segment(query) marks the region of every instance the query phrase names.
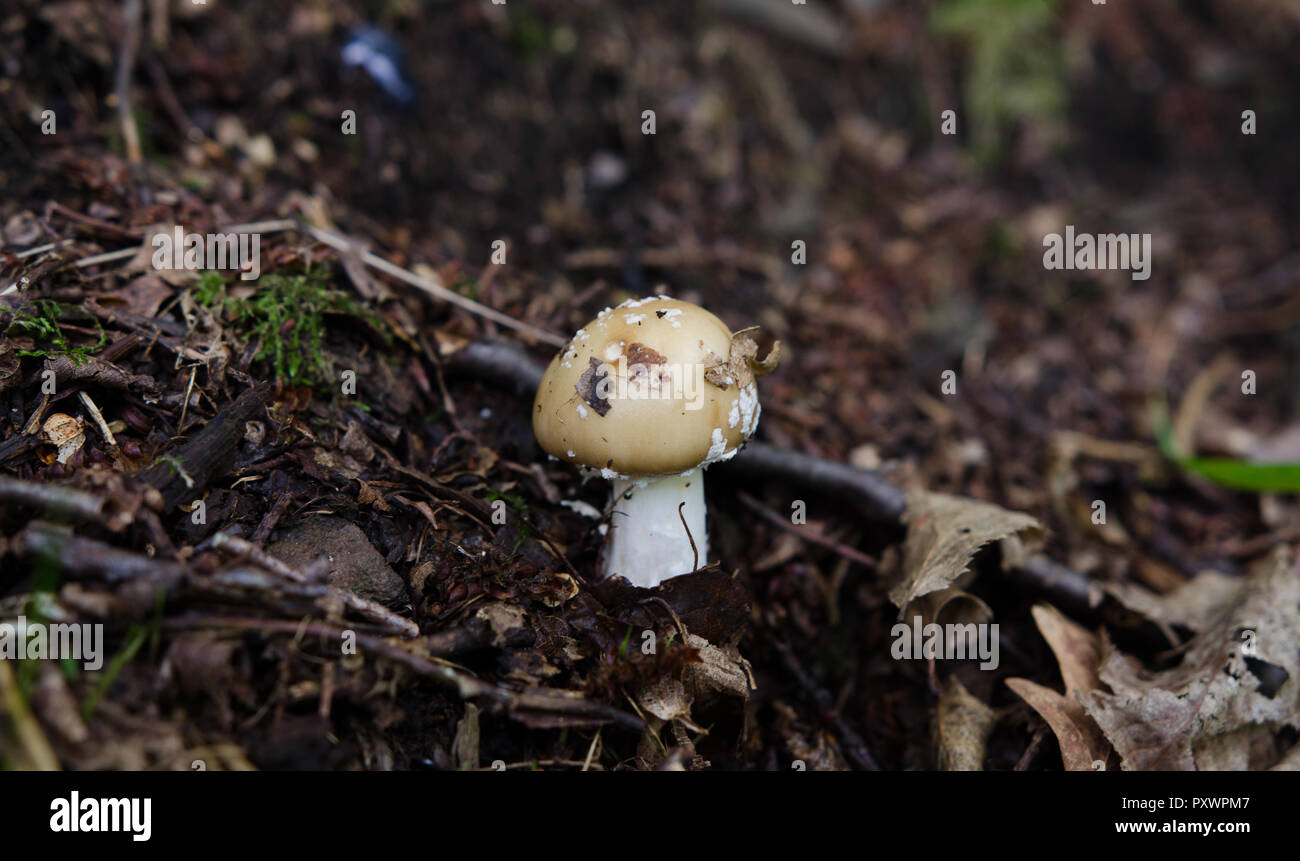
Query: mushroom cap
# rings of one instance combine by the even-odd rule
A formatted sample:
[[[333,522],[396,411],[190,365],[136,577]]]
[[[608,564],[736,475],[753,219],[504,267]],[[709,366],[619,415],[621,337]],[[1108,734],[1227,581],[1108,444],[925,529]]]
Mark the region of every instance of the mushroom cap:
[[[541,447],[559,459],[597,469],[607,478],[679,474],[733,456],[757,428],[760,412],[755,381],[746,364],[733,358],[733,334],[718,317],[697,305],[663,296],[628,301],[605,311],[577,332],[549,364],[534,400],[533,428]]]

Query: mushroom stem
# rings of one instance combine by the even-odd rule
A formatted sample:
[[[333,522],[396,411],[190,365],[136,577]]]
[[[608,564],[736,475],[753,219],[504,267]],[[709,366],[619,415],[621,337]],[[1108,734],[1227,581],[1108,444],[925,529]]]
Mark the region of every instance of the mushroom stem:
[[[683,475],[656,476],[613,480],[614,506],[611,518],[611,533],[606,545],[602,566],[604,576],[619,574],[638,587],[653,588],[666,579],[693,571],[707,562],[708,549],[703,469],[695,469]]]

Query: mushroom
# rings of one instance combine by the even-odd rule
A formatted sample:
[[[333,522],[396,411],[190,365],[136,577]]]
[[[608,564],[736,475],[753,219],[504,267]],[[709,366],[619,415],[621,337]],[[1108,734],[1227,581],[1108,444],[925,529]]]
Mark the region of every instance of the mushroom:
[[[696,305],[662,295],[629,301],[605,310],[575,334],[549,364],[534,401],[533,428],[540,445],[555,458],[577,464],[613,483],[611,530],[602,556],[602,574],[619,574],[638,587],[653,588],[666,579],[694,571],[708,559],[703,467],[732,458],[758,427],[760,413],[755,376],[771,372],[779,358],[779,342],[761,362],[749,328],[733,334],[717,316]]]

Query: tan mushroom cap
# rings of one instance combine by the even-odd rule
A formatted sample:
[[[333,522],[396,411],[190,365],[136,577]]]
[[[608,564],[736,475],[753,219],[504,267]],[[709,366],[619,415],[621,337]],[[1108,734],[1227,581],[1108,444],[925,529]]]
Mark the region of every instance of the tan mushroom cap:
[[[760,410],[753,376],[742,368],[737,374],[729,363],[734,335],[718,317],[697,305],[663,296],[628,301],[604,312],[577,332],[551,362],[538,389],[533,408],[533,428],[540,445],[556,458],[601,470],[605,478],[675,474],[731,457],[757,427]]]

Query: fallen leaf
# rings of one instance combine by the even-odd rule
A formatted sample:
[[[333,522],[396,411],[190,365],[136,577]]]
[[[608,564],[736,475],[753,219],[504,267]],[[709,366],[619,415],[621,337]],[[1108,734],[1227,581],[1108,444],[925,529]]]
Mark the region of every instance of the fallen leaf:
[[[1181,595],[1172,606],[1182,609],[1180,616],[1166,604],[1164,611],[1205,627],[1190,643],[1179,667],[1153,673],[1103,640],[1100,679],[1111,691],[1096,690],[1082,695],[1080,700],[1122,757],[1125,770],[1186,770],[1226,767],[1267,767],[1258,761],[1258,732],[1250,728],[1300,727],[1300,581],[1283,546],[1245,579],[1235,594],[1226,592],[1218,580],[1202,580],[1201,588],[1226,593],[1231,601],[1210,624],[1202,602]],[[1200,612],[1189,615],[1188,607],[1200,608]]]
[[[993,610],[981,599],[960,589],[949,587],[923,596],[910,603],[907,608],[909,617],[920,616],[922,625],[933,623],[943,625],[987,624],[993,619]]]
[[[1096,637],[1049,605],[1039,604],[1031,611],[1038,629],[1051,648],[1057,660],[1066,690],[1062,694],[1025,679],[1017,678],[1007,679],[1005,683],[1046,721],[1057,739],[1065,769],[1073,771],[1091,771],[1097,761],[1106,763],[1112,748],[1096,723],[1087,713],[1079,699],[1080,694],[1097,689],[1099,685],[1098,666],[1100,659],[1100,645]]]
[[[1098,667],[1100,660],[1100,645],[1096,636],[1068,618],[1050,605],[1040,604],[1032,608],[1031,613],[1039,630],[1056,657],[1068,696],[1097,689],[1099,684]]]
[[[1186,626],[1196,633],[1206,630],[1221,616],[1239,602],[1247,582],[1245,578],[1226,575],[1206,570],[1171,592],[1161,595],[1134,583],[1120,582],[1104,585],[1103,589],[1129,608],[1156,622]]]
[[[934,728],[937,766],[942,771],[983,771],[987,740],[995,722],[995,715],[990,708],[970,694],[955,676],[950,676],[940,696]]]
[[[701,699],[718,694],[724,694],[747,699],[750,691],[755,686],[750,665],[739,653],[734,646],[719,647],[711,644],[701,636],[687,633],[686,644],[698,651],[699,663],[688,663],[683,670],[682,679],[688,690]]]
[[[915,491],[908,494],[904,522],[909,526],[903,549],[903,578],[890,592],[889,597],[899,608],[904,608],[915,598],[950,586],[966,571],[976,552],[985,545],[1013,535],[1025,537],[1042,535],[1042,527],[1036,519],[1026,514],[1009,511],[992,504],[950,495]]]
[[[480,762],[480,742],[479,709],[475,704],[467,702],[465,706],[465,713],[458,722],[452,747],[453,761],[457,770],[465,770],[478,769]]]
[[[1295,744],[1288,752],[1276,765],[1269,769],[1271,771],[1300,771],[1300,744]]]
[[[732,647],[720,648],[711,644],[701,636],[687,633],[686,645],[697,651],[697,660],[683,666],[680,680],[670,675],[664,675],[640,687],[637,693],[637,701],[645,711],[662,720],[690,720],[690,710],[696,699],[707,700],[718,695],[729,695],[747,699],[753,684],[749,663]]]
[[[1057,739],[1065,769],[1071,771],[1092,771],[1096,761],[1106,762],[1111,747],[1093,720],[1089,717],[1081,704],[1048,688],[1022,678],[1008,678],[1005,683],[1046,721]]]
[[[641,686],[637,692],[637,701],[644,711],[664,721],[679,719],[689,720],[693,699],[686,691],[685,687],[681,681],[665,675]]]
[[[126,312],[142,317],[153,318],[163,303],[175,295],[173,289],[163,282],[158,275],[148,272],[119,288],[112,294],[113,298],[122,303]]]

